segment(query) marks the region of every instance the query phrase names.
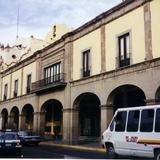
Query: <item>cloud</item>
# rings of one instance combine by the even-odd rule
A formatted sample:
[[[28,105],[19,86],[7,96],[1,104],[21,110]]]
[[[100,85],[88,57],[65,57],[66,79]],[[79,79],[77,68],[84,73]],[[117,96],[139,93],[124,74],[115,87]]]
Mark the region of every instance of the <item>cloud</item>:
[[[121,0],[99,0],[101,1],[93,0],[13,0],[1,0],[0,3],[0,8],[1,12],[0,17],[0,42],[1,42],[8,39],[6,37],[10,38],[8,40],[8,41],[13,40],[15,39],[16,31],[17,17],[18,7],[19,5],[19,21],[20,35],[30,36],[30,32],[31,33],[35,32],[34,35],[43,35],[45,34],[40,32],[44,32],[46,33],[50,30],[46,30],[53,24],[58,23],[66,23],[68,26],[76,28],[80,26],[93,18],[98,15],[107,10],[113,6],[121,2]],[[7,36],[6,32],[7,33],[11,32],[12,31],[13,32],[10,37]]]

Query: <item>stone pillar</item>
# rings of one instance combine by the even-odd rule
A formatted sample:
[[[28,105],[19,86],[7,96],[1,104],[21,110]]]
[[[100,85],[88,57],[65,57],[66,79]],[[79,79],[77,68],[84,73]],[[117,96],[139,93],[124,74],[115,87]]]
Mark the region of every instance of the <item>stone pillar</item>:
[[[105,46],[106,48],[105,44],[106,38],[105,29],[105,25],[102,25],[101,28],[101,72],[105,72],[106,70],[106,49]]]
[[[44,134],[45,124],[45,112],[34,112],[34,117],[33,124],[34,122],[33,127],[34,131],[39,134],[42,135]]]
[[[34,112],[33,115],[33,130],[35,133],[39,133],[40,129],[39,128],[38,122],[39,123],[38,121],[40,120],[40,113],[38,112]]]
[[[64,143],[71,144],[69,143],[73,143],[70,141],[72,141],[71,137],[72,133],[71,124],[71,116],[72,112],[71,114],[72,109],[70,108],[66,108],[64,109],[63,110],[63,139]]]
[[[71,133],[72,145],[74,142],[74,144],[78,142],[78,140],[80,132],[80,130],[79,126],[80,128],[79,123],[79,110],[77,109],[72,109],[71,112],[71,118],[72,116],[71,120],[71,124],[72,132],[71,131],[72,135]]]
[[[8,128],[13,128],[14,127],[14,123],[13,125],[14,121],[14,116],[10,115],[8,117]]]
[[[145,60],[151,60],[153,58],[152,51],[152,36],[151,21],[151,13],[150,6],[150,2],[148,2],[144,4],[144,21],[145,37],[145,51],[146,53]]]
[[[2,129],[3,121],[3,119],[1,115],[0,116],[0,131]]]
[[[25,119],[25,115],[23,114],[19,114],[19,130],[25,130],[26,128]]]
[[[113,105],[102,105],[100,106],[101,108],[101,133],[103,133],[107,128],[113,116]]]

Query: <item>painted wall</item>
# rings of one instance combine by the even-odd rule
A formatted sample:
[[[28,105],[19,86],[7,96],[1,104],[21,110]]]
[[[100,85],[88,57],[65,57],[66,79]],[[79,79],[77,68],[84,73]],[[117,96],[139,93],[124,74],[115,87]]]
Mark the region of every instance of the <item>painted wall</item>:
[[[1,97],[2,95],[1,99],[3,100],[4,92],[4,88],[5,84],[8,84],[7,99],[10,98],[10,83],[11,77],[12,76],[8,75],[2,78],[2,87],[1,92],[2,90],[2,94]]]
[[[23,68],[23,84],[22,88],[23,86],[22,93],[22,94],[26,94],[27,82],[27,75],[31,74],[31,81],[32,83],[36,81],[36,62],[34,62],[28,65]]]
[[[101,69],[101,42],[100,29],[98,29],[73,42],[73,80],[76,80],[81,78],[82,60],[82,52],[88,49],[91,49],[90,59],[91,65],[90,63],[91,69],[91,75],[95,75],[99,73],[100,73]]]
[[[160,13],[160,0],[155,0],[150,3],[151,4],[150,9],[151,7],[151,19],[152,35],[152,44],[153,54],[153,58],[157,58],[160,57],[160,25],[159,21]]]
[[[20,69],[12,73],[12,80],[11,93],[11,98],[15,97],[14,96],[14,88],[15,80],[19,79],[18,80],[18,92],[17,96],[20,96],[21,94],[21,88],[22,78],[21,80],[22,76],[22,69]]]
[[[132,60],[132,64],[138,63],[144,61],[145,57],[145,52],[144,25],[144,16],[143,7],[141,7],[115,20],[108,24],[106,24],[106,69],[107,71],[114,70],[116,66],[116,58],[118,54],[118,36],[122,35],[123,33],[127,33],[129,30],[131,33],[131,48]]]

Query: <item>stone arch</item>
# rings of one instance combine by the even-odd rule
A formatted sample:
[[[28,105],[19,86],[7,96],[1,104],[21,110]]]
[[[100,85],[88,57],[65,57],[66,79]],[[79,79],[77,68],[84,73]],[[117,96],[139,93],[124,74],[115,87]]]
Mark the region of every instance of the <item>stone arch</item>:
[[[41,132],[44,132],[42,133],[46,135],[53,136],[55,138],[62,138],[62,136],[63,130],[62,132],[63,126],[63,111],[62,113],[63,108],[62,103],[58,100],[54,99],[50,99],[45,102],[44,103],[41,107],[41,114],[42,112],[40,120],[42,125]]]
[[[122,85],[118,87],[113,90],[112,91],[109,95],[107,101],[107,106],[112,106],[114,111],[118,108],[125,107],[130,107],[141,106],[146,105],[146,98],[145,94],[142,89],[134,85],[126,84],[124,85]]]
[[[15,106],[11,109],[10,114],[10,120],[9,124],[10,128],[12,128],[18,130],[19,126],[19,110],[17,106]]]
[[[21,125],[21,129],[29,130],[33,130],[34,116],[34,109],[32,105],[30,104],[25,104],[22,109],[21,114],[21,120],[22,118],[21,122],[22,120]]]
[[[97,137],[99,137],[101,132],[100,122],[101,120],[101,114],[100,105],[101,105],[99,97],[95,94],[90,92],[86,92],[79,95],[75,100],[73,104],[73,107],[78,110],[78,119],[79,129],[78,127],[79,136]]]
[[[4,108],[4,110],[3,108],[1,112],[2,120],[2,129],[4,129],[8,128],[8,112],[6,108]]]

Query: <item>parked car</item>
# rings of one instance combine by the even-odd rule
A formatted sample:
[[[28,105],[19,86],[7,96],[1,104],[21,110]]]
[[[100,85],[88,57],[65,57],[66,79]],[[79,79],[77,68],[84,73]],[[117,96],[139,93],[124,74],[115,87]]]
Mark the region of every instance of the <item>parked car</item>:
[[[22,147],[21,142],[18,135],[18,132],[8,129],[6,130],[4,130],[0,131],[0,153],[5,153],[5,152],[9,153],[13,153],[12,152],[17,155],[21,155],[22,151]]]
[[[30,131],[19,131],[18,134],[20,138],[22,145],[38,145],[40,143],[41,139],[41,137],[40,136],[35,134],[34,132]]]

